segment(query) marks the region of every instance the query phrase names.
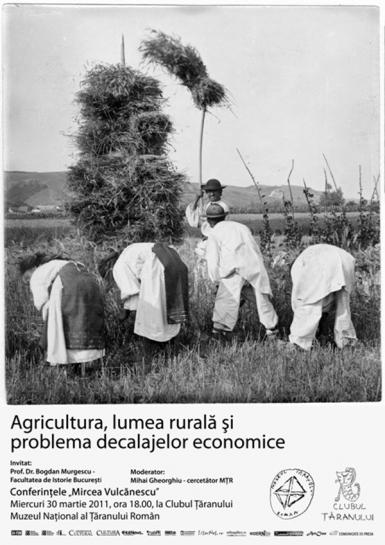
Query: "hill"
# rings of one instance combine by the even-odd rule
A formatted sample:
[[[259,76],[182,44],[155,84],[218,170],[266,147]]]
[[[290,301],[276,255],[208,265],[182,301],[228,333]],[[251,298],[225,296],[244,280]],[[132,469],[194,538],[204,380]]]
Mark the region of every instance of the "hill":
[[[246,187],[226,186],[224,197],[225,201],[229,203],[232,208],[241,209],[255,209],[259,204],[259,198],[255,186],[251,185]],[[289,189],[287,185],[276,186],[260,185],[261,191],[266,200],[269,205],[282,203],[282,196],[286,200],[290,199]],[[191,202],[199,191],[199,184],[187,183],[185,189],[182,199],[185,203]],[[295,186],[291,186],[294,203],[298,207],[306,205],[306,201],[302,186]],[[313,194],[315,203],[320,198],[321,192],[309,188]]]
[[[4,175],[5,189],[5,200],[8,206],[17,206],[26,205],[34,207],[40,205],[61,205],[68,199],[68,192],[66,186],[67,172],[40,172],[6,171]],[[234,209],[254,210],[258,206],[259,200],[255,187],[252,185],[247,187],[226,186],[225,199]],[[277,186],[271,186],[261,185],[261,190],[269,204],[282,202],[282,194],[285,199],[289,199],[289,190],[287,185]],[[182,201],[185,205],[192,200],[199,191],[199,184],[187,182],[185,186]],[[302,206],[306,204],[303,187],[293,185],[292,191],[295,206]],[[316,201],[321,192],[312,190]]]
[[[67,172],[35,172],[13,171],[4,171],[5,200],[7,205],[14,206],[28,205],[33,207],[39,205],[61,205],[67,198],[66,186]]]

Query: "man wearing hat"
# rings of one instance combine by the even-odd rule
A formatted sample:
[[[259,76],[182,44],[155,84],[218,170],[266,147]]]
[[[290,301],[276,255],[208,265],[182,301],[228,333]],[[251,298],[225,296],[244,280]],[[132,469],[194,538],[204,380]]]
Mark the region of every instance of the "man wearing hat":
[[[207,237],[211,229],[207,221],[204,216],[208,206],[212,203],[217,203],[222,207],[226,215],[230,212],[229,206],[221,199],[223,190],[227,186],[222,186],[220,181],[216,179],[209,179],[206,184],[202,185],[202,191],[196,198],[194,202],[189,204],[186,209],[186,217],[188,222],[191,227],[200,227],[203,237]],[[199,203],[203,196],[203,192],[205,192],[208,199],[206,204]]]
[[[248,227],[235,221],[223,221],[226,216],[225,209],[217,202],[209,204],[206,210],[206,217],[211,229],[208,235],[206,253],[208,275],[213,282],[219,282],[213,313],[213,334],[219,336],[225,336],[234,329],[238,316],[242,287],[248,282],[254,291],[259,319],[262,324],[266,329],[266,335],[271,337],[277,333],[278,318],[270,299],[272,293],[268,276],[260,249]]]

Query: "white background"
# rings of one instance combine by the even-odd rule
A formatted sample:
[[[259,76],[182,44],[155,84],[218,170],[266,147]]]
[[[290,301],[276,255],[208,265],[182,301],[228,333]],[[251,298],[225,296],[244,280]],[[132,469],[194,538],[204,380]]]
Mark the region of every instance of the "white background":
[[[383,408],[378,404],[323,404],[258,405],[94,406],[7,407],[3,412],[3,421],[10,422],[15,413],[29,417],[63,417],[66,413],[86,417],[102,417],[107,424],[114,413],[127,418],[199,418],[204,414],[215,415],[219,419],[234,415],[235,429],[224,436],[238,437],[270,436],[286,438],[285,450],[237,451],[233,450],[199,451],[189,448],[182,452],[160,450],[152,454],[130,451],[101,451],[97,449],[73,452],[47,451],[19,451],[10,457],[14,460],[31,460],[36,467],[49,467],[90,468],[102,473],[103,482],[100,486],[128,486],[129,469],[165,469],[167,477],[213,477],[234,476],[235,486],[191,485],[163,485],[160,496],[175,499],[196,498],[206,500],[234,499],[234,510],[188,511],[165,511],[160,521],[111,521],[98,523],[65,521],[56,523],[38,522],[19,523],[3,521],[6,542],[17,543],[28,538],[10,537],[10,529],[22,528],[27,529],[107,529],[170,530],[267,531],[282,530],[324,531],[372,531],[376,536],[367,538],[367,543],[383,543],[382,467],[384,458],[381,437]],[[284,468],[299,468],[311,473],[315,483],[314,499],[306,512],[295,520],[283,521],[275,516],[270,507],[270,485],[276,474]],[[360,503],[364,503],[367,514],[375,513],[375,523],[323,521],[322,512],[330,512],[338,491],[335,472],[354,466],[361,488]],[[328,542],[366,543],[363,537],[332,537],[328,535],[316,538]],[[181,436],[223,436],[222,431],[209,431],[179,432]],[[72,543],[78,539],[80,543],[94,542],[96,538],[61,538],[59,542]],[[225,537],[194,537],[197,541],[203,539],[231,542],[231,538]],[[132,436],[134,432],[110,431],[109,436]],[[7,511],[7,484],[4,488],[4,516]],[[141,543],[156,538],[139,537],[129,539]],[[142,432],[142,435],[165,434],[166,430]],[[100,432],[92,432],[83,436],[98,437]],[[313,540],[317,537],[302,537],[300,542]],[[70,436],[82,436],[82,432],[68,432]],[[248,536],[237,540],[256,541],[253,537]],[[123,538],[109,538],[105,542],[114,542]],[[3,447],[9,454],[9,441]],[[268,537],[269,542],[280,538]],[[174,539],[162,537],[157,541]],[[98,536],[97,541],[103,542],[104,538]],[[297,538],[286,538],[296,542]]]

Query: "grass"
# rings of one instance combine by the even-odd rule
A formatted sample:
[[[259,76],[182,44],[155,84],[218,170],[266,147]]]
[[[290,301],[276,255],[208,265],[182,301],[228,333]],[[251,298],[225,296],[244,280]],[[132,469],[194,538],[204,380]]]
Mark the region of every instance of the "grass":
[[[41,218],[37,219],[10,219],[5,221],[5,246],[8,247],[19,244],[23,247],[27,247],[33,244],[50,241],[54,239],[59,239],[76,231],[68,218]]]
[[[8,247],[14,244],[18,244],[24,247],[37,243],[61,238],[67,236],[76,236],[76,229],[71,223],[69,218],[31,218],[29,219],[9,219],[5,221],[5,246]],[[246,225],[257,235],[263,228],[263,218],[262,214],[231,214],[230,220],[241,222]],[[279,231],[283,233],[285,228],[285,219],[281,213],[270,213],[269,218],[272,231]],[[308,234],[309,228],[309,216],[308,212],[297,212],[295,218],[299,227],[303,234]],[[359,214],[356,212],[348,212],[347,216],[354,226],[357,222]],[[199,229],[187,227],[187,235],[195,237],[199,237],[200,233]],[[321,226],[323,222],[323,216],[322,215],[319,219]]]
[[[50,368],[43,364],[38,342],[42,320],[32,304],[29,288],[20,281],[16,269],[17,259],[28,251],[66,252],[73,258],[81,261],[94,271],[103,250],[77,235],[73,229],[55,239],[50,226],[36,238],[25,238],[23,225],[16,241],[8,243],[6,274],[6,379],[8,404],[154,403],[222,403],[378,401],[381,397],[380,332],[380,298],[377,284],[371,284],[369,296],[358,286],[351,299],[352,315],[359,339],[357,346],[342,351],[316,345],[310,353],[288,353],[275,344],[263,341],[264,330],[258,320],[255,305],[247,303],[242,307],[232,342],[224,344],[205,338],[211,327],[211,316],[214,299],[214,288],[207,279],[204,266],[196,262],[193,251],[197,240],[192,237],[186,238],[179,250],[190,271],[190,323],[182,329],[178,341],[168,345],[154,357],[151,372],[143,373],[143,345],[140,339],[133,335],[133,316],[123,325],[117,318],[121,305],[116,288],[105,294],[107,323],[107,353],[102,373],[84,378],[70,376],[64,368]],[[291,286],[287,270],[268,268],[283,337],[287,335],[292,317],[290,302]],[[357,254],[357,268],[373,278],[378,269],[378,248]],[[41,224],[37,229],[45,229]]]
[[[171,357],[160,355],[154,360],[152,372],[145,374],[133,367],[127,359],[114,373],[108,365],[100,376],[92,378],[69,378],[61,368],[50,368],[32,363],[26,366],[21,353],[10,359],[7,373],[8,403],[26,404],[145,403],[210,403],[313,402],[368,401],[378,400],[380,395],[380,360],[379,347],[360,344],[352,350],[334,351],[329,347],[317,347],[310,353],[285,354],[276,346],[251,340],[235,341],[225,347],[215,342],[210,342],[203,348],[198,346],[182,347],[179,353]]]

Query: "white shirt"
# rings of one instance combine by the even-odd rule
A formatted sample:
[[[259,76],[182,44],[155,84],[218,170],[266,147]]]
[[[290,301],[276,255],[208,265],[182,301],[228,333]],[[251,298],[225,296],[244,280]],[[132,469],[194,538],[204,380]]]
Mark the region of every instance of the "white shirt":
[[[120,255],[113,268],[113,277],[121,293],[121,298],[124,302],[124,308],[136,311],[134,331],[137,335],[160,342],[166,342],[178,334],[180,329],[180,324],[168,324],[167,315],[166,294],[164,276],[164,268],[160,261],[152,250],[154,243],[135,243],[128,246]]]
[[[121,298],[124,303],[124,308],[131,310],[137,310],[138,299],[140,290],[140,281],[142,273],[142,269],[145,262],[155,254],[151,251],[154,243],[135,243],[128,246],[120,255],[113,268],[113,276],[115,281],[121,292]]]
[[[206,256],[208,272],[210,279],[215,282],[225,278],[235,273],[241,276],[262,293],[271,294],[270,282],[265,267],[261,251],[250,230],[247,226],[233,221],[221,221],[212,228],[209,234],[207,242]]]
[[[62,260],[52,260],[38,267],[37,267],[31,276],[30,281],[30,287],[33,297],[34,305],[39,311],[41,310],[43,314],[43,318],[46,319],[46,309],[43,309],[44,305],[49,301],[49,291],[54,281],[62,267],[63,267],[70,261]]]
[[[318,244],[307,247],[298,257],[293,264],[291,271],[291,275],[293,284],[292,297],[292,301],[301,301],[305,304],[311,304],[319,301],[331,293],[344,288],[350,293],[354,284],[354,269],[355,259],[349,253],[342,249],[332,245],[324,244]]]

